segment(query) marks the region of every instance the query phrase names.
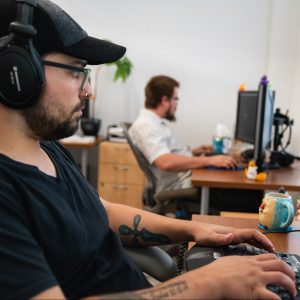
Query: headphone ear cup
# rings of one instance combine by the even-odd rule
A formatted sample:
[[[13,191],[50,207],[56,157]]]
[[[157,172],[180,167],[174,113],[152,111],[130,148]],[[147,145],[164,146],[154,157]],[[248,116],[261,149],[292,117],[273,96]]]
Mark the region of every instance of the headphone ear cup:
[[[7,106],[16,109],[21,109],[29,107],[35,103],[38,99],[42,89],[44,81],[44,73],[43,66],[39,57],[39,55],[33,47],[28,50],[27,48],[14,44],[9,46],[0,53],[0,101]]]

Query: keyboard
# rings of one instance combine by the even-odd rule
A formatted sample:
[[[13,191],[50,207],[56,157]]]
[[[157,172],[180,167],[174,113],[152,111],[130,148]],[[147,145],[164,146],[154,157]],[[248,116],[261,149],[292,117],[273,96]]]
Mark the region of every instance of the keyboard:
[[[215,247],[207,247],[196,245],[191,248],[187,253],[185,262],[186,264],[186,270],[189,271],[205,265],[212,262],[217,259],[223,256],[234,255],[256,255],[258,254],[269,253],[266,251],[247,244],[240,244],[238,245],[234,245]],[[300,300],[300,256],[293,254],[289,254],[281,252],[274,252],[280,259],[284,261],[292,267],[295,273],[296,277],[296,282],[295,282],[298,293],[295,299]],[[274,285],[268,285],[268,289],[279,295],[282,299],[286,300],[290,299],[294,299],[288,292],[287,290],[282,287]]]
[[[232,170],[236,171],[240,171],[245,169],[247,167],[244,165],[238,165],[233,168],[220,167],[216,166],[208,166],[207,169],[210,170],[223,170],[234,171]]]

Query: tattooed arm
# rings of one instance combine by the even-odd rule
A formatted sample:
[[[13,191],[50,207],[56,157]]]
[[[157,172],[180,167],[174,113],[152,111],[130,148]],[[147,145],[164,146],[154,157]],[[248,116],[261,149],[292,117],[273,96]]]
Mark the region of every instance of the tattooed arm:
[[[274,251],[274,247],[267,237],[257,230],[251,229],[235,229],[231,227],[222,226],[198,222],[180,220],[166,217],[123,205],[110,203],[102,200],[106,208],[109,218],[110,226],[115,232],[119,234],[124,244],[138,246],[148,246],[175,243],[186,241],[194,241],[203,245],[226,245],[230,243],[234,243],[247,242],[256,246],[261,247],[269,251]]]
[[[292,268],[272,254],[265,254],[248,257],[246,256],[233,256],[223,257],[210,264],[198,269],[191,271],[151,288],[142,290],[109,295],[105,295],[97,297],[90,297],[87,299],[277,299],[278,296],[267,289],[266,285],[270,283],[275,283],[288,289],[291,295],[296,295],[296,288],[294,282],[294,272]],[[238,265],[238,268],[232,267]]]
[[[117,233],[118,233],[124,244],[138,246],[147,246],[167,244],[188,240],[183,233],[182,236],[173,236],[172,231],[167,229],[168,227],[172,225],[175,220],[134,208],[118,204],[108,202],[101,199],[107,211],[111,228]],[[180,222],[186,222],[182,221],[177,221]]]

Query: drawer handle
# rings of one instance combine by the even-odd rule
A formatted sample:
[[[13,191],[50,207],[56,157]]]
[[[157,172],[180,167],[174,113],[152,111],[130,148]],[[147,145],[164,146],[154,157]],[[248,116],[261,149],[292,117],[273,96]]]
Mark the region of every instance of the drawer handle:
[[[114,166],[114,169],[120,171],[128,171],[129,170],[129,166]]]
[[[126,190],[128,190],[128,186],[126,185],[113,185],[113,189]]]
[[[125,148],[118,147],[114,148],[116,151],[129,151],[129,148]]]

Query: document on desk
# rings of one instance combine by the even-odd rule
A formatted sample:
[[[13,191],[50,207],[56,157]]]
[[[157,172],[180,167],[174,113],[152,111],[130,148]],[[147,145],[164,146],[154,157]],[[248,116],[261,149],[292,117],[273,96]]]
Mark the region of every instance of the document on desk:
[[[74,135],[67,138],[66,138],[59,140],[65,144],[69,144],[67,143],[74,144],[72,143],[89,144],[95,142],[96,138],[95,136],[86,136]]]

